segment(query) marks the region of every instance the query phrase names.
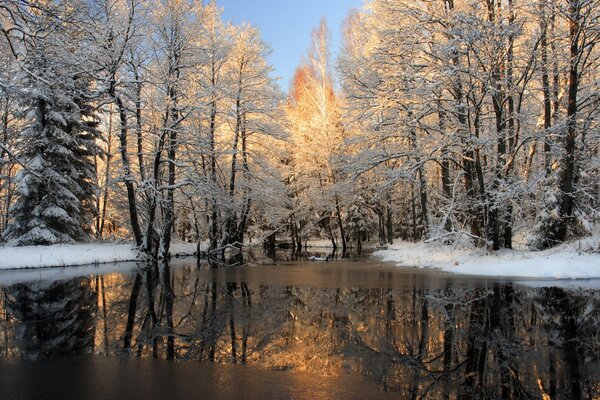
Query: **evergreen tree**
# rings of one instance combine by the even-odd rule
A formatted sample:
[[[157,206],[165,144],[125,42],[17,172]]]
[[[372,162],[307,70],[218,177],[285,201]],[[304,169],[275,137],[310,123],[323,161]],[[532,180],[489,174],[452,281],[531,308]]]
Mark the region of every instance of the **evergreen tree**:
[[[41,30],[48,30],[48,35],[31,38],[26,45],[25,67],[22,82],[26,114],[27,125],[22,133],[19,155],[25,166],[17,176],[18,188],[16,201],[10,209],[11,220],[3,236],[17,245],[48,244],[86,240],[90,232],[97,191],[94,157],[102,154],[96,142],[100,135],[97,129],[98,122],[89,99],[91,81],[86,72],[82,43],[83,37],[69,22],[78,19],[70,13],[62,16],[60,28],[53,21],[55,14],[41,15],[36,22]]]

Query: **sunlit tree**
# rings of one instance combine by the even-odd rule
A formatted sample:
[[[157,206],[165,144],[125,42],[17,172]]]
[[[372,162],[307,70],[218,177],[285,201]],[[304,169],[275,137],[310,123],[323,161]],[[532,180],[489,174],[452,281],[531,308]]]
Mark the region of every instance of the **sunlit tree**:
[[[293,150],[293,166],[292,189],[296,202],[294,217],[301,225],[303,221],[309,221],[321,230],[325,231],[335,248],[337,245],[336,237],[340,238],[344,252],[346,247],[346,243],[340,198],[336,185],[341,179],[340,172],[336,165],[335,160],[341,153],[344,135],[341,117],[340,101],[335,93],[331,72],[329,49],[329,38],[326,23],[323,19],[318,28],[313,32],[312,43],[307,59],[297,70],[292,85],[288,109],[288,115],[291,123]],[[299,232],[299,236],[309,236],[315,230],[308,230],[304,232]],[[305,223],[305,229],[310,229],[311,225]],[[339,236],[333,231],[339,229]]]

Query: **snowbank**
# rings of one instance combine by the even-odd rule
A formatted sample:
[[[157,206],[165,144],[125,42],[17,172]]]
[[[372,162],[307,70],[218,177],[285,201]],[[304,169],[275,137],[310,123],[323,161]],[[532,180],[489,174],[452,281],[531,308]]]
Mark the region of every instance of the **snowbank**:
[[[79,266],[72,266],[56,268],[27,268],[4,270],[0,271],[0,286],[9,286],[17,283],[28,282],[36,282],[41,286],[43,282],[48,285],[56,281],[62,281],[84,276],[105,275],[105,274],[118,273],[125,274],[136,270],[138,266],[138,262],[120,262],[120,263]]]
[[[552,249],[544,251],[505,250],[489,254],[481,249],[476,250],[435,244],[413,243],[401,243],[393,245],[388,249],[376,251],[374,255],[380,257],[385,261],[396,262],[400,266],[440,269],[452,273],[485,276],[523,277],[540,278],[571,279],[581,279],[600,278],[600,253],[584,252],[579,251],[580,242],[574,242]]]
[[[306,245],[307,248],[333,248],[333,246],[331,240],[327,239],[311,239],[313,240],[308,240],[305,242],[303,242],[303,245]]]
[[[179,257],[192,256],[197,255],[197,243],[176,242],[172,242],[170,246],[170,255],[173,257]],[[205,241],[200,244],[200,252],[207,252],[210,245],[210,241]]]
[[[102,264],[119,262],[134,261],[138,260],[138,254],[131,244],[99,243],[86,244],[41,246],[7,247],[0,247],[0,269],[44,268],[49,267],[76,266],[92,264]],[[187,256],[196,254],[196,243],[173,243],[171,249],[171,256]],[[201,250],[206,247],[203,243]]]
[[[310,239],[303,243],[303,245],[306,245],[306,248],[325,248],[332,249],[333,247],[332,243],[330,239]],[[362,248],[365,249],[372,248],[377,244],[373,243],[366,242],[362,244]],[[338,250],[341,250],[342,245],[341,241],[338,237],[336,240],[338,246]],[[356,246],[356,243],[353,241],[347,243],[348,249],[352,246]]]

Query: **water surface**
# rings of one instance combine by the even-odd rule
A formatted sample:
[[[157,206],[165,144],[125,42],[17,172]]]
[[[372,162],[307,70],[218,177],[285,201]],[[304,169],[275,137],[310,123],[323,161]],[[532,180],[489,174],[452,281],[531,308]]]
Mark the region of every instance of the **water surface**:
[[[142,265],[124,264],[106,267],[1,273],[0,373],[3,398],[186,398],[202,396],[206,398],[409,398],[598,398],[600,394],[600,293],[591,282],[571,282],[558,288],[555,282],[465,277],[435,271],[400,268],[367,258],[327,262],[292,261],[287,252],[273,259],[249,253],[237,266],[217,267],[187,259],[148,268]]]

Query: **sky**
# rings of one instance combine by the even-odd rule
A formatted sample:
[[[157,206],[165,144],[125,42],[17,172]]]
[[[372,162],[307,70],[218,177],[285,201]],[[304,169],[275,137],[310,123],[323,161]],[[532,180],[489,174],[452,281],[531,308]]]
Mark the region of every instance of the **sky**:
[[[238,24],[247,21],[260,30],[264,41],[270,45],[273,52],[269,60],[275,71],[275,75],[281,78],[279,82],[283,90],[288,90],[292,78],[295,70],[308,51],[310,45],[311,33],[318,25],[322,17],[326,17],[332,40],[330,51],[334,58],[340,45],[342,24],[352,8],[360,8],[364,0],[217,0],[218,4],[224,8],[224,20]]]

